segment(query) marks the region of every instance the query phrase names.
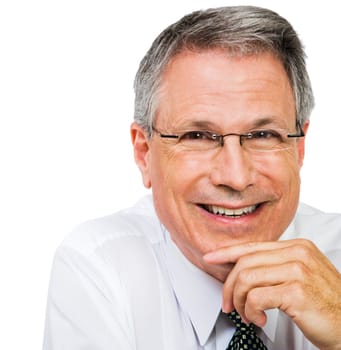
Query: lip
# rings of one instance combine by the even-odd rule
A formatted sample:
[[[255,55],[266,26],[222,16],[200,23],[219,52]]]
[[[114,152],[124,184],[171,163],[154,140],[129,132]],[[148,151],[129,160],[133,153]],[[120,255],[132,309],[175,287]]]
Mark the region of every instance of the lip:
[[[256,209],[258,205],[253,205],[237,208],[228,208],[220,206],[210,205],[208,206],[204,206],[204,209],[208,210],[211,214],[226,216],[235,218],[253,213]]]
[[[205,204],[199,204],[197,205],[201,210],[204,214],[213,219],[224,222],[229,222],[229,223],[233,222],[237,223],[238,222],[250,220],[257,216],[263,207],[264,203],[258,203],[254,204],[234,206],[219,205]],[[228,212],[236,211],[240,212],[240,209],[249,208],[254,207],[253,211],[248,209],[241,215],[230,215],[226,215],[217,213],[217,214],[213,213],[210,209],[213,207],[217,207],[226,208]]]

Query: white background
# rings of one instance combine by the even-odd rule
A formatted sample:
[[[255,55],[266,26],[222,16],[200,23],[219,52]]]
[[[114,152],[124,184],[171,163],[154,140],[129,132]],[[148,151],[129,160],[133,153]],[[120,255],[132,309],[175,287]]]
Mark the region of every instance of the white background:
[[[75,225],[85,220],[111,213],[132,203],[145,192],[134,164],[130,143],[129,128],[133,114],[133,79],[140,60],[157,34],[166,26],[192,10],[222,5],[251,4],[272,8],[288,19],[299,33],[305,44],[308,57],[308,66],[315,92],[317,104],[312,116],[310,133],[307,138],[307,153],[302,175],[302,200],[327,211],[341,211],[339,180],[341,176],[339,161],[341,52],[340,45],[340,19],[336,1],[315,2],[307,1],[213,1],[188,0],[177,3],[170,1],[93,1],[81,0],[29,1],[5,0],[0,3],[0,240],[0,349],[41,349],[46,298],[50,269],[54,251],[67,232]]]

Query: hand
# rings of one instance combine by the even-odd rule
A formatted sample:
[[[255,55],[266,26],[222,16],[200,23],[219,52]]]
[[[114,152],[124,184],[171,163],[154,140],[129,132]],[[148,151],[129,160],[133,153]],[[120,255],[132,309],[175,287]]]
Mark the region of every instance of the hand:
[[[341,349],[341,275],[323,254],[316,247],[313,243],[307,240],[298,239],[287,241],[246,243],[222,248],[204,255],[206,263],[217,264],[235,263],[233,270],[229,273],[223,287],[223,312],[230,312],[235,308],[246,322],[251,322],[261,327],[266,324],[266,315],[263,310],[278,308],[291,317],[307,338],[316,346],[322,349]]]

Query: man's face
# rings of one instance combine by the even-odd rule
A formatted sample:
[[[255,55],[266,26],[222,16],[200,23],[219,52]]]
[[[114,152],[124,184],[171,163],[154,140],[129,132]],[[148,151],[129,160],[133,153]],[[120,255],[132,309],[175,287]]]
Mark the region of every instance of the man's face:
[[[149,141],[138,128],[133,126],[132,133],[135,144],[135,153],[146,187],[151,186],[156,210],[160,219],[170,233],[173,240],[186,257],[194,264],[213,275],[217,275],[211,266],[206,266],[201,256],[219,247],[245,242],[277,240],[291,221],[296,211],[299,194],[299,171],[304,157],[304,139],[293,139],[289,148],[282,150],[254,153],[248,151],[241,147],[238,136],[226,136],[224,146],[212,150],[199,152],[186,149],[175,139],[162,139],[156,132]],[[181,53],[173,59],[164,74],[159,106],[154,124],[155,128],[167,134],[175,134],[191,130],[209,130],[219,134],[234,133],[245,133],[257,129],[280,129],[292,133],[296,133],[295,114],[295,102],[288,78],[281,63],[270,54],[266,53],[256,56],[232,58],[219,50],[200,53]]]

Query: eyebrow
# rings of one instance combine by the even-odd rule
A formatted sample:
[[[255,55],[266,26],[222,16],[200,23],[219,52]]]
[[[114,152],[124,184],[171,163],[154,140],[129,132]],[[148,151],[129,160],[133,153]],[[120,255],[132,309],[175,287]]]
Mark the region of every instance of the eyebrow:
[[[217,125],[216,123],[204,120],[196,120],[192,122],[187,126],[200,129],[214,129],[218,126]]]
[[[285,127],[282,122],[281,124],[279,121],[275,116],[264,116],[251,121],[247,123],[248,125],[245,129],[249,130],[252,129],[259,128],[271,125],[273,125],[280,128],[285,128]],[[214,130],[221,129],[221,126],[214,122],[213,122],[206,120],[194,120],[183,125],[182,128],[188,129],[209,130]]]
[[[283,127],[282,123],[279,123],[279,120],[273,116],[266,116],[268,117],[264,117],[257,119],[251,123],[251,128],[257,128],[266,126],[273,125],[280,127]]]

